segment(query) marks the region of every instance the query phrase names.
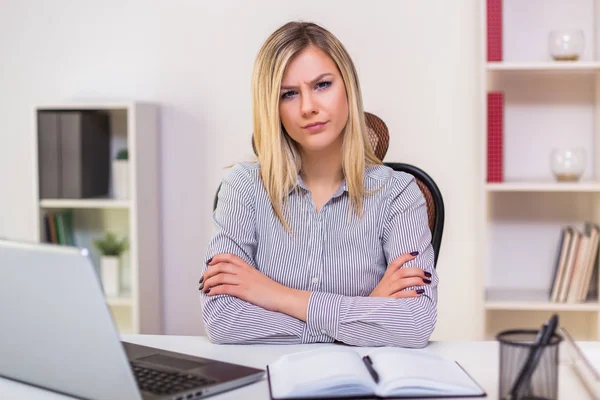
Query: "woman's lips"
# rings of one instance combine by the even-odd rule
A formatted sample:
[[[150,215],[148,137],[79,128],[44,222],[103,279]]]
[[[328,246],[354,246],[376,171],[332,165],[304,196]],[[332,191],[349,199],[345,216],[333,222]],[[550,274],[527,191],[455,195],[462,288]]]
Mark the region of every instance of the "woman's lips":
[[[326,125],[329,121],[325,121],[327,122],[321,122],[308,125],[303,128],[310,132],[316,132],[322,130]]]

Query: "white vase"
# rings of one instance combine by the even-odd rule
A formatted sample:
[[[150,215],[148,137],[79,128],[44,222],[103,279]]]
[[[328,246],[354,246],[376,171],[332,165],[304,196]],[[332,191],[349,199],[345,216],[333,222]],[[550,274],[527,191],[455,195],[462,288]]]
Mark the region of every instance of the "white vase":
[[[112,165],[112,175],[113,193],[113,197],[117,199],[129,199],[129,160],[113,160]]]
[[[101,279],[104,291],[107,296],[119,296],[120,290],[120,261],[119,257],[113,256],[101,256]]]

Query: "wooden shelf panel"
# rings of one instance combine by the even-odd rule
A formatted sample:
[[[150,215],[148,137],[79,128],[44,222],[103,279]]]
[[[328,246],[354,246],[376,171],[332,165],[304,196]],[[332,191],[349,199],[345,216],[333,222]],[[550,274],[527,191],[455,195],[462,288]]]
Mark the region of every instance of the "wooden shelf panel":
[[[101,199],[42,199],[40,202],[40,207],[48,209],[53,208],[64,208],[97,209],[105,209],[128,208],[130,207],[130,200]]]
[[[106,301],[109,306],[122,307],[129,307],[133,305],[133,301],[131,297],[123,296],[119,297],[108,297],[107,296]]]
[[[489,183],[485,184],[485,190],[488,192],[596,192],[600,193],[600,183],[593,181],[574,183],[562,183],[547,181],[549,182],[515,182],[493,183]]]
[[[548,292],[544,290],[510,289],[486,289],[485,310],[538,311],[577,311],[596,312],[600,311],[600,303],[596,302],[576,303],[553,303],[548,300]]]
[[[35,109],[39,111],[52,111],[75,110],[130,110],[134,109],[136,105],[143,104],[139,102],[129,101],[125,100],[125,101],[92,102],[80,101],[66,101],[55,103],[40,104]]]
[[[600,62],[577,61],[573,62],[487,62],[487,70],[492,72],[495,71],[501,71],[524,72],[528,71],[567,72],[593,72],[600,71]]]

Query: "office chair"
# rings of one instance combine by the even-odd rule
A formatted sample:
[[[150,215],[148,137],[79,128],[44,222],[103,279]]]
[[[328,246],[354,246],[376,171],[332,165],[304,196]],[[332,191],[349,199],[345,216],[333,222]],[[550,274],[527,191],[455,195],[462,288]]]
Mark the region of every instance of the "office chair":
[[[434,269],[437,265],[440,250],[445,218],[445,211],[443,199],[440,189],[430,175],[418,167],[413,165],[404,163],[384,162],[385,165],[397,171],[405,172],[414,176],[419,187],[426,201],[429,227],[432,235],[432,246],[434,250]],[[369,112],[365,112],[365,117],[369,140],[376,156],[381,160],[385,157],[389,144],[389,132],[386,124],[377,116]],[[213,210],[216,209],[220,184],[214,197]],[[255,154],[257,154],[253,143],[251,143]]]
[[[445,211],[443,199],[440,189],[430,175],[420,168],[410,164],[404,163],[384,162],[385,165],[397,171],[405,172],[414,176],[419,187],[426,201],[428,217],[428,222],[432,236],[432,246],[434,250],[434,267],[437,265],[441,244],[445,218]],[[389,144],[389,132],[385,123],[378,117],[371,113],[365,112],[368,135],[376,156],[381,160],[385,157]]]

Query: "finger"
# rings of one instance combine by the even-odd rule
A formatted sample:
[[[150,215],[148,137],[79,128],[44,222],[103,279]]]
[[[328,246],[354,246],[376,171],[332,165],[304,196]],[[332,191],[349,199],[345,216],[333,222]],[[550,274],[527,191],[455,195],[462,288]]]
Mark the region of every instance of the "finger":
[[[419,268],[412,268],[408,267],[404,268],[401,268],[393,274],[396,279],[400,279],[414,277],[418,277],[424,279],[428,278],[426,277],[425,271]]]
[[[405,298],[409,298],[420,297],[424,292],[425,291],[421,289],[419,290],[402,291],[394,293],[391,297],[395,298],[396,299]]]
[[[410,287],[419,286],[423,286],[424,284],[423,279],[419,277],[413,277],[411,278],[400,279],[391,283],[391,289],[392,293],[394,292],[403,290]]]
[[[229,295],[240,298],[239,297],[239,286],[235,285],[231,285],[225,284],[224,285],[216,286],[212,288],[211,288],[204,293],[208,296],[223,295]]]
[[[208,279],[204,282],[204,289],[203,289],[205,293],[215,287],[221,285],[238,285],[242,282],[237,275],[234,275],[225,273],[221,273]]]
[[[224,262],[228,263],[243,266],[248,264],[244,261],[244,260],[237,256],[233,254],[219,254],[214,256],[210,261],[209,259],[208,265],[211,266],[218,264],[216,263]]]
[[[227,263],[218,263],[217,265],[211,266],[205,271],[204,276],[204,281],[205,281],[214,276],[221,273],[233,274],[237,274],[239,267],[235,265]]]
[[[406,253],[401,255],[394,260],[390,264],[387,269],[394,268],[392,269],[397,269],[399,268],[407,262],[411,260],[415,259],[418,254],[418,252],[414,252],[410,253]]]

